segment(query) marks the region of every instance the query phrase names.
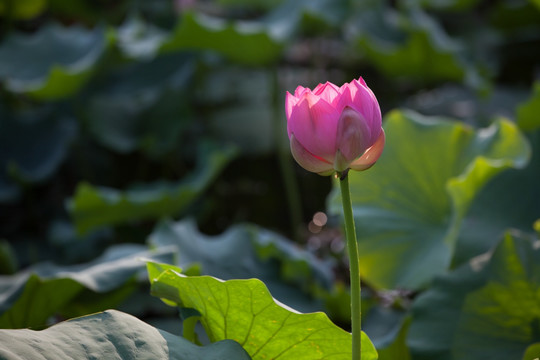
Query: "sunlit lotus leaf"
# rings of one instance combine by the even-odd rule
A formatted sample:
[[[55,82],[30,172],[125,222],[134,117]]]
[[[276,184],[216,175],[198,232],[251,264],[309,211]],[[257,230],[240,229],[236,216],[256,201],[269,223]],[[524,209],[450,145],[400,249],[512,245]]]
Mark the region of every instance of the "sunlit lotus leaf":
[[[201,321],[211,341],[220,341],[226,339],[232,339],[239,343],[253,359],[289,358],[310,360],[321,359],[343,359],[351,357],[351,334],[333,324],[324,313],[312,313],[302,314],[274,300],[263,283],[256,279],[223,281],[209,276],[195,277],[187,277],[169,268],[156,278],[151,279],[152,285],[152,294],[173,302],[180,306],[197,310],[201,315]],[[362,358],[367,360],[377,359],[377,354],[367,335],[362,335]],[[149,268],[160,265],[149,263]]]
[[[415,359],[466,360],[474,360],[484,357],[496,360],[522,359],[525,354],[540,356],[537,344],[540,339],[540,249],[538,242],[516,234],[507,233],[493,252],[477,258],[435,281],[432,287],[416,300],[413,309],[413,318],[407,340]]]
[[[427,117],[408,111],[394,111],[386,115],[383,126],[388,136],[383,154],[375,166],[368,171],[359,173],[349,172],[353,206],[357,229],[361,272],[366,281],[377,288],[403,288],[417,289],[426,285],[434,276],[443,272],[450,266],[461,224],[470,204],[487,181],[503,170],[512,167],[520,168],[526,165],[530,154],[530,145],[513,123],[505,120],[496,121],[488,128],[476,130],[462,123],[441,118]],[[341,213],[341,202],[337,187],[329,199],[329,208],[334,213]]]
[[[536,82],[533,87],[533,93],[528,101],[520,105],[517,109],[517,121],[519,126],[525,131],[533,131],[540,128],[540,82]]]

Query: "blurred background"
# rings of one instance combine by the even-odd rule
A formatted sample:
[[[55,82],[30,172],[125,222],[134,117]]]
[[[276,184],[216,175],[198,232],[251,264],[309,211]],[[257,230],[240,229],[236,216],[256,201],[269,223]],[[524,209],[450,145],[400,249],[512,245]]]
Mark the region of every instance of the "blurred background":
[[[516,123],[520,106],[526,106],[519,127],[525,131],[536,129],[540,78],[540,2],[536,0],[211,0],[0,0],[0,273],[10,274],[48,260],[60,266],[91,262],[113,246],[124,244],[152,244],[172,221],[194,238],[222,239],[240,224],[255,224],[260,238],[265,231],[289,241],[278,242],[258,240],[259,257],[294,258],[297,249],[313,261],[332,262],[331,276],[321,275],[327,282],[347,284],[339,218],[327,212],[327,197],[332,189],[332,179],[307,173],[291,160],[284,111],[285,92],[329,81],[339,85],[362,76],[378,98],[383,115],[396,108],[409,109],[424,115],[444,116],[476,128],[489,125],[493,119],[503,117]],[[281,274],[290,280],[305,270],[295,262],[286,262]],[[327,310],[347,294],[342,286],[326,299]],[[387,301],[410,297],[406,288],[378,298]],[[338,305],[330,311],[336,321],[346,321]],[[226,277],[228,270],[218,269],[214,275]]]

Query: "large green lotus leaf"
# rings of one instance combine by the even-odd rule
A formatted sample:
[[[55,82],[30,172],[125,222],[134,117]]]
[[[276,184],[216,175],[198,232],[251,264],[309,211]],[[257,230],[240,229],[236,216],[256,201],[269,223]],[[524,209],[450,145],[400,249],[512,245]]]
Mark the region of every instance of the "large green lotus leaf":
[[[466,80],[473,85],[480,85],[475,69],[467,63],[462,55],[462,46],[455,40],[449,37],[439,23],[420,10],[416,10],[405,13],[398,13],[388,8],[381,2],[376,5],[361,9],[354,24],[356,41],[368,61],[383,73],[392,78],[410,78],[425,82],[434,82],[444,80],[462,81]]]
[[[14,33],[6,38],[0,46],[0,77],[5,83],[6,89],[18,93],[27,93],[39,99],[58,99],[70,96],[80,89],[89,79],[97,62],[106,49],[107,43],[104,27],[97,27],[93,30],[88,30],[78,27],[65,27],[55,24],[44,25],[39,31],[31,35]]]
[[[151,326],[140,320],[128,314],[113,310],[108,311],[66,321],[41,331],[36,331],[28,329],[8,330],[0,330],[0,358],[7,360],[40,359],[70,360],[75,359],[129,359],[184,360],[214,360],[231,359],[246,360],[251,359],[242,348],[235,342],[227,340],[201,347],[197,346],[183,338],[171,334]]]
[[[522,359],[528,347],[540,341],[540,248],[537,241],[507,233],[493,252],[477,258],[434,282],[433,286],[416,300],[413,309],[413,319],[408,336],[408,343],[415,359],[468,360],[487,358],[495,360]]]
[[[394,337],[392,342],[387,346],[383,348],[376,347],[378,351],[379,355],[379,360],[393,360],[397,359],[404,360],[411,360],[410,351],[406,343],[406,337],[411,318],[407,317],[404,321],[401,322],[398,333]]]
[[[540,82],[535,82],[533,89],[532,95],[528,101],[520,105],[517,109],[517,121],[519,126],[525,131],[532,131],[537,130],[540,126]]]
[[[151,279],[153,295],[172,301],[182,307],[196,309],[201,315],[201,321],[211,341],[231,339],[239,343],[253,359],[274,359],[278,358],[289,359],[347,359],[351,357],[351,334],[332,323],[324,313],[299,313],[284,305],[275,301],[266,287],[261,281],[256,279],[223,281],[209,276],[195,277],[187,277],[169,269],[156,278]],[[377,359],[377,352],[367,336],[362,333],[362,359]],[[148,263],[149,268],[160,265]]]
[[[222,170],[235,155],[236,151],[234,147],[215,148],[207,144],[201,146],[197,168],[188,176],[176,183],[162,181],[123,191],[115,189],[102,187],[96,187],[86,183],[82,183],[77,187],[75,195],[70,201],[68,208],[73,218],[78,232],[84,233],[92,229],[108,225],[112,225],[144,219],[157,219],[163,217],[176,215],[186,210],[205,189],[209,186]]]
[[[63,161],[67,154],[68,149],[77,131],[77,127],[73,120],[58,115],[54,116],[48,111],[37,111],[19,114],[8,113],[5,109],[0,107],[0,111],[2,118],[0,122],[0,202],[15,200],[20,192],[16,182],[27,183],[33,183],[43,181],[52,176]]]
[[[251,65],[267,64],[275,61],[281,54],[282,47],[281,43],[271,37],[262,23],[254,22],[235,22],[229,23],[225,20],[191,12],[184,12],[173,32],[163,43],[159,48],[159,52],[167,52],[193,49],[214,51],[235,62]]]
[[[408,111],[393,111],[386,116],[384,125],[387,135],[386,147],[377,164],[368,171],[359,173],[349,172],[352,202],[358,235],[361,273],[368,283],[378,288],[393,288],[398,287],[418,289],[426,285],[434,276],[443,272],[449,267],[462,220],[471,202],[485,183],[499,172],[510,167],[523,167],[527,162],[529,155],[529,144],[513,123],[503,120],[497,121],[487,128],[476,131],[463,123],[441,118],[427,117]],[[330,212],[341,214],[341,201],[337,185],[329,199]]]
[[[540,176],[540,131],[528,134],[532,149],[532,157],[525,169],[512,169],[501,174],[494,179],[478,194],[462,224],[454,260],[454,264],[460,264],[488,250],[494,246],[494,239],[498,239],[508,228],[515,228],[525,232],[532,232],[532,223],[540,217],[540,187],[538,183]]]
[[[405,311],[383,306],[379,304],[375,304],[368,309],[362,306],[362,329],[366,332],[376,348],[379,356],[379,360],[391,360],[395,359],[406,360],[410,360],[410,355],[407,347],[405,343],[405,338],[410,320],[409,314]],[[346,303],[341,306],[347,306]]]
[[[7,17],[7,18],[11,17],[17,19],[26,20],[31,19],[41,14],[46,8],[47,4],[47,0],[22,0],[12,1],[9,0],[0,2],[0,16]]]
[[[0,276],[0,328],[44,327],[47,323],[48,318],[62,311],[64,307],[74,301],[76,296],[86,290],[104,295],[105,304],[109,304],[107,297],[117,289],[124,287],[138,272],[144,269],[144,263],[140,258],[151,258],[157,261],[171,261],[173,256],[172,249],[163,248],[156,251],[149,251],[143,245],[119,245],[108,249],[106,253],[90,263],[70,266],[60,266],[49,263],[41,263],[12,276]]]
[[[126,65],[119,70],[110,74],[107,83],[101,88],[87,101],[88,125],[90,131],[98,142],[104,146],[117,152],[126,153],[140,149],[150,156],[159,157],[171,151],[181,143],[180,138],[190,119],[187,102],[188,88],[187,84],[193,73],[193,62],[191,57],[179,53],[166,56],[161,56],[151,61],[139,62]]]
[[[184,269],[198,263],[201,268],[201,274],[215,276],[226,280],[235,279],[258,278],[264,282],[277,299],[302,311],[313,311],[322,309],[322,305],[310,295],[314,288],[330,288],[334,277],[330,263],[319,260],[309,253],[300,249],[290,241],[273,232],[254,225],[235,225],[221,235],[208,236],[199,232],[195,221],[188,219],[174,223],[167,221],[160,224],[149,237],[149,243],[157,248],[173,245],[178,249],[177,264]]]

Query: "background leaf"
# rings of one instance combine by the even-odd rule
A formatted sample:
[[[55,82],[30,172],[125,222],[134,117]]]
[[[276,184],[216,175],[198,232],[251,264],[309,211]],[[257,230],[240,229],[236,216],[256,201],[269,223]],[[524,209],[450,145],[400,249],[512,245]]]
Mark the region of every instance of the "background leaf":
[[[110,73],[105,82],[93,94],[86,104],[89,131],[100,144],[119,153],[132,153],[139,149],[153,158],[159,158],[174,151],[185,138],[181,137],[192,119],[189,111],[188,102],[190,98],[188,88],[194,66],[193,58],[184,54],[173,54],[152,60],[130,64]]]
[[[171,249],[161,249],[156,252],[149,252],[144,246],[130,245],[110,247],[106,253],[88,264],[69,266],[58,266],[51,263],[42,263],[17,274],[12,277],[0,276],[0,328],[19,328],[32,327],[37,328],[46,327],[48,318],[61,312],[82,291],[86,288],[95,293],[104,294],[103,299],[107,303],[111,291],[125,286],[143,267],[144,263],[140,258],[149,258],[161,261],[170,261],[172,257]]]
[[[27,20],[37,16],[41,14],[46,8],[47,0],[25,0],[11,1],[7,0],[0,3],[0,15],[7,17],[11,16],[17,19],[22,19]]]
[[[508,228],[514,228],[525,232],[532,233],[532,223],[540,217],[540,204],[537,199],[540,198],[540,191],[537,180],[540,175],[540,131],[528,135],[532,150],[532,156],[526,168],[518,170],[512,169],[502,174],[486,185],[478,195],[464,220],[458,240],[454,263],[460,264],[475,256],[487,251],[493,247],[493,240],[501,237]]]
[[[40,358],[55,359],[90,359],[99,356],[105,356],[109,358],[136,359],[204,360],[233,359],[251,359],[240,346],[232,341],[226,340],[203,347],[199,347],[182,338],[155,328],[127,314],[118,311],[110,310],[105,312],[79,318],[64,322],[42,331],[35,331],[27,329],[13,330],[0,330],[0,357],[7,360]]]
[[[231,22],[217,18],[189,12],[185,12],[175,28],[171,36],[164,41],[159,50],[164,53],[186,49],[211,50],[222,55],[236,62],[251,65],[272,63],[281,53],[281,44],[272,38],[265,30],[261,23],[253,22]]]
[[[536,343],[529,346],[525,352],[525,353],[522,360],[535,360],[539,358],[540,354],[540,343]]]
[[[536,82],[533,86],[533,91],[531,96],[529,100],[518,107],[517,112],[517,117],[518,125],[525,131],[532,131],[537,130],[540,126],[540,82]]]
[[[68,153],[69,147],[77,132],[77,126],[72,119],[52,116],[51,112],[47,109],[42,109],[42,111],[28,112],[6,115],[0,106],[0,111],[3,115],[0,124],[0,202],[11,201],[15,200],[20,192],[17,183],[30,183],[41,182],[51,177],[64,160]]]
[[[384,2],[373,2],[374,5],[369,5],[361,7],[356,16],[356,20],[353,24],[355,39],[359,47],[368,60],[383,73],[390,77],[414,79],[424,83],[432,81],[442,80],[465,81],[468,75],[472,79],[477,77],[476,70],[462,58],[463,47],[459,42],[451,38],[438,23],[426,13],[419,9],[404,10],[399,12],[386,6]]]
[[[199,194],[204,191],[236,153],[233,147],[224,148],[218,150],[203,146],[199,155],[198,167],[190,176],[183,179],[177,183],[161,182],[140,186],[131,190],[123,191],[107,188],[97,188],[85,183],[80,184],[69,206],[70,211],[74,219],[77,230],[81,233],[97,227],[144,219],[152,219],[179,214],[192,204]]]
[[[11,91],[18,93],[28,93],[39,99],[57,99],[72,95],[82,87],[89,79],[94,67],[106,49],[107,43],[104,30],[101,26],[89,31],[77,26],[68,28],[55,24],[42,27],[37,33],[32,35],[22,34],[14,34],[8,37],[0,46],[0,78],[6,82],[6,87]],[[39,58],[39,63],[33,60]]]
[[[539,296],[540,252],[536,243],[529,238],[507,233],[493,253],[478,258],[436,281],[432,288],[418,298],[413,309],[413,321],[409,330],[408,343],[412,350],[414,359],[457,359],[461,360],[476,359],[480,356],[488,356],[493,359],[521,359],[528,346],[539,341],[540,300]]]
[[[225,233],[214,236],[208,236],[200,233],[195,222],[188,219],[176,223],[162,222],[149,237],[150,244],[158,248],[174,245],[178,250],[177,264],[184,269],[197,264],[201,266],[201,274],[217,276],[225,280],[255,278],[262,280],[277,299],[299,310],[306,311],[321,310],[322,304],[313,298],[314,290],[319,288],[330,289],[334,277],[330,262],[322,262],[311,254],[296,247],[294,243],[271,231],[252,225],[239,225],[229,228]],[[213,249],[210,253],[209,248]]]

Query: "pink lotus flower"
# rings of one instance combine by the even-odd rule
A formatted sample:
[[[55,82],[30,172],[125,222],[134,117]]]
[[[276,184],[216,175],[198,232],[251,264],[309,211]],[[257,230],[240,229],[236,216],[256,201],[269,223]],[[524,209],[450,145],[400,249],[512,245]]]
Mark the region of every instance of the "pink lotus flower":
[[[318,85],[313,91],[298,85],[293,96],[287,91],[285,108],[287,119],[287,127],[292,154],[296,161],[306,170],[323,175],[330,175],[336,171],[340,173],[348,169],[360,171],[368,169],[378,160],[384,148],[385,136],[382,127],[381,113],[376,97],[360,76],[359,80],[354,80],[339,87],[329,82]]]

